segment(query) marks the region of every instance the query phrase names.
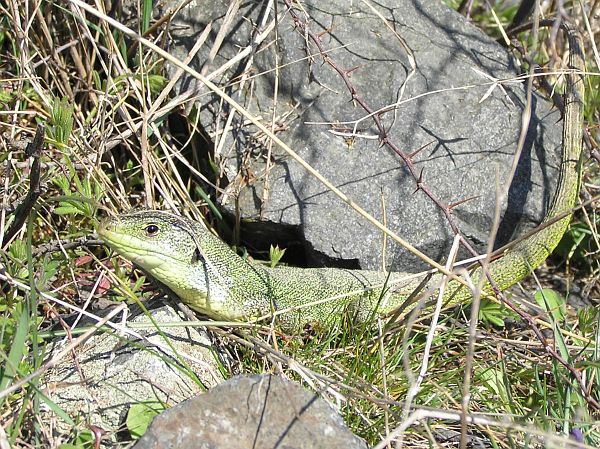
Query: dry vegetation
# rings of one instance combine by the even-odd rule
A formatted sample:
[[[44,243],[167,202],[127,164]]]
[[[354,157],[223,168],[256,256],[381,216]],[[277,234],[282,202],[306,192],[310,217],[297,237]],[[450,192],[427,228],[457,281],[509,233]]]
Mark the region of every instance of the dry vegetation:
[[[84,422],[61,440],[52,434],[52,423],[39,419],[39,410],[52,408],[38,378],[49,365],[44,345],[53,336],[48,330],[68,329],[67,319],[76,309],[107,299],[131,302],[131,295],[146,299],[154,291],[117,258],[109,256],[94,238],[95,223],[105,215],[138,206],[178,208],[197,218],[207,216],[215,223],[214,195],[198,186],[213,184],[197,161],[186,160],[186,151],[207,137],[215,143],[221,136],[198,134],[196,120],[210,87],[197,96],[175,95],[173,80],[166,78],[166,56],[158,51],[168,41],[170,22],[152,16],[152,2],[140,1],[139,14],[121,11],[118,1],[82,1],[2,0],[0,21],[1,115],[2,209],[0,213],[0,354],[2,358],[0,447],[53,447],[68,441],[75,447],[92,447],[100,441]],[[345,420],[355,432],[380,449],[401,435],[407,447],[459,447],[462,421],[464,434],[487,441],[493,447],[598,447],[600,443],[600,334],[600,315],[594,306],[543,315],[553,329],[543,332],[567,363],[567,367],[549,354],[527,324],[498,313],[502,326],[478,323],[476,344],[469,348],[468,312],[458,310],[441,317],[436,334],[417,324],[409,335],[399,331],[380,338],[377,327],[361,330],[333,329],[327,335],[271,341],[271,336],[218,330],[235,354],[242,372],[281,372],[312,387],[331,383],[330,393],[339,400]],[[580,206],[568,235],[539,280],[545,286],[554,288],[557,307],[570,292],[571,278],[583,297],[598,300],[600,271],[597,202],[600,186],[597,143],[598,52],[596,48],[598,1],[548,2],[544,14],[553,15],[561,4],[561,12],[576,19],[586,42],[588,64],[584,177]],[[498,23],[508,24],[516,9],[509,2],[495,1],[492,15],[487,2],[474,2],[463,9],[487,32],[498,34]],[[564,42],[542,30],[536,58],[542,68],[560,72]],[[521,47],[530,50],[531,36],[526,32],[519,36]],[[463,384],[466,361],[473,367],[470,384]],[[167,118],[181,121],[176,134]],[[585,392],[572,374],[576,371],[585,383]],[[451,441],[435,445],[442,435],[455,437]],[[560,77],[549,78],[549,86],[560,85]],[[461,408],[468,410],[468,419],[461,419]],[[45,139],[35,142],[36,132]]]

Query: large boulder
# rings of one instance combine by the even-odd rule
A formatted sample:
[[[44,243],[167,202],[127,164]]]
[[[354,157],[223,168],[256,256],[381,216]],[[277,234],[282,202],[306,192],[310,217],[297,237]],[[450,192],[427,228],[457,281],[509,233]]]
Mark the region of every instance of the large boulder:
[[[202,449],[206,448],[217,449],[243,448],[262,449],[283,448],[306,449],[367,449],[366,443],[347,428],[338,413],[316,394],[280,377],[268,375],[235,377],[199,396],[184,402],[162,413],[155,418],[148,430],[133,448],[138,449],[164,449],[171,448]]]
[[[171,323],[183,321],[169,305],[151,311],[152,317],[134,310],[130,323],[146,324],[148,328],[137,330],[139,338],[134,335],[123,335],[107,333],[94,335],[74,350],[72,356],[65,359],[45,375],[43,383],[49,397],[55,403],[75,422],[81,422],[86,428],[90,423],[107,431],[113,440],[119,431],[124,430],[127,413],[132,405],[142,403],[173,405],[191,397],[224,380],[215,357],[216,352],[203,328],[163,327],[159,333],[152,323]],[[73,429],[58,416],[51,417],[52,411],[48,411],[44,419],[52,419],[59,433],[67,434]],[[58,340],[48,348],[50,352],[56,352],[63,347],[64,342]]]
[[[348,72],[357,94],[375,110],[398,103],[398,108],[379,115],[390,141],[407,154],[428,145],[413,158],[417,172],[434,195],[447,205],[467,200],[451,209],[458,225],[479,251],[484,251],[493,221],[498,191],[508,184],[509,196],[500,204],[501,218],[497,247],[542,221],[554,193],[559,163],[561,135],[560,114],[537,94],[533,95],[530,124],[514,178],[509,182],[526,101],[523,80],[514,80],[520,73],[510,53],[441,2],[384,0],[372,4],[385,21],[364,2],[306,0],[295,12],[320,39],[332,62]],[[278,2],[277,36],[273,30],[252,52],[213,80],[268,125],[275,114],[277,135],[331,182],[378,219],[385,219],[392,230],[436,260],[446,256],[453,234],[439,207],[420,190],[399,156],[379,142],[379,132],[370,117],[359,122],[354,138],[338,134],[352,131],[354,121],[368,115],[352,98],[340,75],[322,59],[316,46],[293,20],[284,3]],[[385,268],[413,272],[427,267],[388,239],[386,252],[382,251],[383,236],[275,145],[272,150],[273,163],[267,168],[268,139],[237,115],[225,136],[221,136],[230,108],[204,90],[201,101],[201,124],[215,140],[225,191],[218,199],[232,215],[240,211],[243,223],[261,219],[270,239],[288,247],[289,234],[301,238],[309,265],[336,265],[374,269]],[[190,3],[173,19],[171,52],[183,58],[205,26],[213,20],[212,33],[192,65],[207,74],[234,58],[241,50],[252,45],[263,28],[264,2],[244,2],[235,14],[214,61],[208,60],[208,53],[222,24],[230,1],[205,2],[201,9]],[[187,78],[180,90],[194,86]],[[414,72],[409,57],[413,56],[416,66]],[[248,224],[247,230],[261,229]],[[247,73],[251,78],[240,84]],[[266,23],[274,16],[270,11]]]

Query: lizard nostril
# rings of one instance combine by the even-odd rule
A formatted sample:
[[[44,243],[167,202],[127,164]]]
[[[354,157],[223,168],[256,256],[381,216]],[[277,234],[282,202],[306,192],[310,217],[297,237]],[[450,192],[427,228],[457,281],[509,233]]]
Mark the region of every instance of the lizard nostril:
[[[116,225],[115,219],[111,217],[107,217],[102,220],[99,224],[97,229],[100,234],[104,231],[112,231],[115,229]]]

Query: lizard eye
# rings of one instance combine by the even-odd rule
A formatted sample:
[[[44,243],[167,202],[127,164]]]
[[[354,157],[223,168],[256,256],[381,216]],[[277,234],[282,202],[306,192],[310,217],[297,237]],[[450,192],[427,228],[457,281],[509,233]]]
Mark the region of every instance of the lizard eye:
[[[148,237],[153,237],[157,235],[160,231],[159,227],[157,225],[151,224],[145,228],[145,232]]]

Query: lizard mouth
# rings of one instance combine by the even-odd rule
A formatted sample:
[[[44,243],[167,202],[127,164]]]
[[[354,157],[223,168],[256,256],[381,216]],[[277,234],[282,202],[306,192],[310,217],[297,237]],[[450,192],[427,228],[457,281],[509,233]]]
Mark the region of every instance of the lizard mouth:
[[[137,237],[125,231],[119,229],[119,222],[114,219],[109,218],[102,221],[98,227],[97,232],[102,241],[109,247],[126,258],[145,269],[151,270],[160,266],[167,264],[174,264],[185,263],[184,259],[167,254],[164,248],[156,242],[150,240]]]

